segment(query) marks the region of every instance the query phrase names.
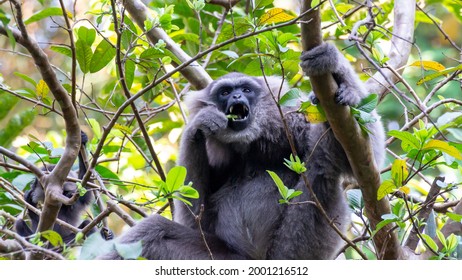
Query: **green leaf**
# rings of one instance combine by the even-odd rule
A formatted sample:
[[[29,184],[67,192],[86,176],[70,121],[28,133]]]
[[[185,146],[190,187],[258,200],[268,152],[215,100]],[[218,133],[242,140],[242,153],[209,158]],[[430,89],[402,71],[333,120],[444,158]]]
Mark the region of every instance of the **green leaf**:
[[[112,179],[117,181],[121,180],[120,179],[117,174],[116,174],[109,169],[101,165],[97,165],[95,168],[95,169],[99,174],[102,178],[108,179]]]
[[[115,248],[118,254],[124,259],[132,259],[132,260],[136,259],[141,256],[142,250],[143,249],[141,241],[136,242],[124,244],[122,243],[115,243]]]
[[[383,198],[388,194],[394,191],[397,187],[394,183],[392,179],[388,179],[388,180],[383,181],[379,188],[377,192],[377,200],[381,200]]]
[[[425,242],[432,250],[437,252],[438,251],[438,247],[434,240],[428,235],[426,234],[421,234],[422,237]]]
[[[462,215],[456,213],[448,212],[445,214],[452,220],[456,222],[460,222],[458,223],[462,222]]]
[[[274,0],[256,0],[255,5],[255,9],[258,9],[263,8],[273,3]]]
[[[67,46],[54,45],[50,47],[50,49],[56,52],[61,54],[66,55],[66,56],[71,58],[72,57],[72,53],[71,49]]]
[[[92,59],[93,53],[90,46],[83,40],[79,40],[75,43],[76,49],[76,58],[81,69],[83,73],[88,73],[90,69],[90,64]]]
[[[352,189],[347,191],[347,197],[350,207],[354,209],[363,209],[364,207],[364,201],[363,199],[361,190],[357,189]]]
[[[439,240],[444,247],[446,247],[447,243],[446,245],[446,240],[444,235],[443,234],[440,230],[437,230],[436,233]]]
[[[45,18],[53,16],[63,16],[63,12],[61,8],[57,7],[51,7],[43,10],[39,11],[33,15],[29,18],[24,21],[25,24],[27,25],[31,23],[36,22]]]
[[[287,198],[287,200],[290,200],[301,195],[304,192],[300,191],[295,191],[292,189],[289,190],[291,191]]]
[[[99,71],[107,65],[112,61],[116,54],[116,50],[112,46],[112,45],[105,40],[102,40],[98,45],[95,50],[93,55],[92,56],[90,64],[90,73],[94,73]]]
[[[21,190],[24,190],[26,186],[30,184],[31,182],[35,180],[36,177],[32,174],[26,173],[27,174],[22,174],[18,176],[13,179],[12,184],[17,188]]]
[[[78,182],[76,183],[77,187],[77,192],[78,192],[80,197],[84,196],[87,192],[87,189],[84,188],[80,182]]]
[[[290,160],[286,159],[284,159],[284,165],[290,169],[298,174],[301,174],[307,170],[304,162],[301,162],[300,158],[297,156],[294,158],[292,154],[290,156]]]
[[[288,91],[280,98],[279,103],[282,106],[297,106],[302,96],[300,89],[294,88]]]
[[[7,116],[11,109],[13,109],[18,102],[19,100],[19,98],[11,94],[5,92],[1,92],[0,90],[0,109],[1,107],[0,114],[0,120],[4,119]]]
[[[378,102],[378,95],[376,94],[370,94],[370,95],[362,99],[358,105],[354,107],[361,111],[363,111],[369,113],[373,111],[376,107]]]
[[[63,240],[60,234],[52,230],[46,230],[48,231],[41,232],[41,237],[44,238],[49,241],[52,246],[54,247],[63,246],[64,244]]]
[[[372,233],[372,237],[379,231],[384,227],[389,224],[395,222],[399,220],[399,219],[400,218],[393,214],[386,214],[388,215],[383,215],[382,218],[383,220],[377,224],[376,228]]]
[[[197,190],[190,186],[186,185],[179,188],[179,193],[184,197],[196,199],[199,198],[199,194]]]
[[[37,83],[36,84],[35,80],[28,76],[24,74],[18,72],[14,72],[14,75],[20,78],[29,83],[35,87],[36,87]]]
[[[78,39],[84,41],[87,45],[91,47],[91,46],[94,42],[96,37],[96,30],[92,28],[88,28],[84,26],[83,26],[79,28],[77,33]]]
[[[458,241],[457,236],[451,233],[447,238],[446,241],[446,246],[445,246],[447,253],[451,253],[455,250],[458,245]]]
[[[167,190],[169,193],[173,192],[177,190],[182,186],[183,186],[186,178],[187,171],[185,167],[181,166],[175,166],[168,172],[166,180]]]
[[[313,8],[317,6],[318,4],[319,6],[320,0],[313,0],[311,3],[311,7]]]
[[[99,122],[95,119],[88,119],[88,122],[91,128],[94,135],[95,140],[97,140],[101,139],[102,135],[102,133],[101,128]]]
[[[402,141],[402,145],[404,150],[410,150],[408,149],[404,149],[404,147],[408,146],[408,147],[416,149],[420,149],[421,145],[421,142],[412,134],[406,131],[401,131],[393,130],[388,132],[389,135],[401,140]]]
[[[322,123],[327,121],[327,119],[323,110],[321,106],[313,105],[310,100],[307,102],[303,102],[301,106],[300,111],[304,114],[307,121],[313,124]]]
[[[80,241],[83,240],[84,240],[85,236],[82,232],[78,232],[75,237],[75,242],[78,244],[80,244]]]
[[[243,34],[250,30],[253,26],[244,18],[238,18],[234,20],[234,24],[227,23],[223,25],[222,31],[219,35],[218,38],[217,43],[220,43],[236,36],[242,35]]]
[[[431,150],[431,149],[440,151],[445,153],[461,161],[462,157],[462,156],[459,150],[448,143],[444,141],[439,140],[435,140],[433,139],[428,142],[423,146],[422,150]]]
[[[3,129],[0,129],[0,146],[9,146],[14,139],[28,126],[32,123],[35,118],[36,114],[35,109],[23,111],[13,116],[7,124],[3,126]]]
[[[125,81],[127,85],[128,89],[132,89],[130,88],[132,87],[135,75],[136,65],[135,61],[136,57],[135,55],[131,55],[125,62]]]
[[[278,188],[279,191],[282,197],[285,199],[287,198],[288,189],[284,184],[280,178],[275,172],[267,170],[268,173],[271,177],[275,183]]]

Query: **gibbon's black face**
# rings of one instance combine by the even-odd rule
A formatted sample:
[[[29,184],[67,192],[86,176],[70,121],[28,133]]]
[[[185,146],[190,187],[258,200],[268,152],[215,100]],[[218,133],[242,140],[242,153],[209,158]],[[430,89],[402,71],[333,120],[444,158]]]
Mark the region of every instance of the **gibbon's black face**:
[[[218,80],[212,85],[211,94],[214,98],[219,110],[225,113],[228,118],[228,127],[236,131],[244,130],[250,123],[252,118],[253,109],[257,101],[261,86],[256,79],[245,75],[232,73],[224,76]]]

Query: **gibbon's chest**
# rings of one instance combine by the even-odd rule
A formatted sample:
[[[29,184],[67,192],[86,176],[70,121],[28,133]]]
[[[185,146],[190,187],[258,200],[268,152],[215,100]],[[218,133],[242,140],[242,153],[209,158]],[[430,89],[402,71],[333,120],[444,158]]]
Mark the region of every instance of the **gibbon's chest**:
[[[216,235],[217,235],[241,253],[256,259],[265,259],[271,242],[272,234],[278,227],[280,223],[286,206],[279,204],[280,195],[275,184],[265,170],[255,171],[253,176],[247,175],[240,178],[229,178],[210,198],[210,203],[213,221],[211,221]],[[286,172],[279,170],[279,174],[286,179],[286,182],[291,183],[293,176]]]

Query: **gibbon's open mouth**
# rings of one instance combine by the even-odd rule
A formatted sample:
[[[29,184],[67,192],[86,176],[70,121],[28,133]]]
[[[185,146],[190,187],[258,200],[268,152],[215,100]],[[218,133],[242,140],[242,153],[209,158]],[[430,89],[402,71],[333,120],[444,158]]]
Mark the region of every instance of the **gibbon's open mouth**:
[[[237,103],[232,105],[227,109],[226,115],[230,120],[234,122],[239,121],[243,121],[247,119],[249,115],[249,109],[247,105],[243,103]]]

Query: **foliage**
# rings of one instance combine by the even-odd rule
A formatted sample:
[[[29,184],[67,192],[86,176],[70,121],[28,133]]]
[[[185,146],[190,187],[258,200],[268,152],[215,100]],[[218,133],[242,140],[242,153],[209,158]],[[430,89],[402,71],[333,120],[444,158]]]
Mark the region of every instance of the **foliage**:
[[[181,99],[189,87],[189,82],[175,67],[183,63],[165,40],[150,41],[145,32],[126,11],[106,0],[76,1],[77,9],[62,9],[56,2],[38,1],[24,19],[27,28],[45,50],[57,76],[71,97],[77,109],[81,126],[91,136],[88,150],[98,159],[93,167],[97,174],[103,200],[112,200],[141,209],[147,214],[166,209],[162,214],[170,218],[169,204],[173,198],[188,204],[199,196],[193,185],[185,181],[187,169],[175,165],[178,148],[178,141],[187,113]],[[460,258],[461,237],[442,234],[444,225],[451,221],[460,221],[460,214],[449,208],[433,212],[426,220],[413,219],[421,211],[433,177],[445,174],[448,182],[440,183],[439,196],[435,199],[438,206],[460,199],[459,186],[462,180],[462,120],[459,81],[461,72],[460,51],[461,2],[448,0],[443,1],[425,0],[416,14],[416,48],[399,84],[387,94],[375,93],[350,110],[365,133],[367,123],[378,121],[371,113],[376,107],[388,132],[387,146],[389,153],[377,199],[390,199],[392,211],[382,216],[383,220],[376,229],[369,229],[362,194],[356,190],[348,190],[347,196],[354,213],[353,222],[355,226],[349,233],[352,239],[365,236],[359,243],[368,257],[376,257],[371,237],[386,224],[395,223],[400,240],[404,242],[415,223],[426,226],[430,231],[419,235],[421,241],[416,251],[435,251],[434,258]],[[245,2],[233,7],[232,13],[219,6],[202,1],[155,1],[149,1],[150,18],[143,22],[146,30],[160,28],[186,53],[197,60],[213,79],[234,71],[256,76],[281,75],[291,88],[288,92],[275,93],[279,106],[290,106],[304,114],[311,123],[322,123],[326,121],[323,109],[310,103],[307,93],[312,90],[309,81],[300,70],[299,59],[301,52],[300,27],[293,23],[297,14],[272,0],[255,0],[255,7],[246,8]],[[56,164],[63,153],[65,134],[61,110],[43,78],[37,72],[31,59],[12,37],[12,30],[18,29],[10,6],[3,4],[0,11],[0,26],[6,35],[0,41],[3,53],[0,80],[0,146],[10,149],[33,164]],[[392,16],[394,1],[381,1],[371,8],[375,24],[359,26],[358,33],[366,58],[347,39],[357,23],[369,15],[368,9],[347,1],[333,1],[334,7],[325,1],[321,4],[325,40],[334,39],[364,78],[376,69],[374,64],[388,68],[390,59],[387,54],[394,23]],[[25,207],[10,191],[19,194],[27,190],[34,176],[9,159],[7,165],[0,163],[0,177],[15,187],[8,190],[0,185],[0,209],[17,216]],[[67,258],[92,259],[104,250],[115,248],[124,258],[137,259],[140,255],[140,243],[127,246],[103,241],[96,233],[75,246],[82,246],[81,252],[67,248],[64,252]],[[302,193],[293,186],[286,186],[276,173],[268,171],[281,196],[279,202],[288,207],[298,207],[291,200]],[[30,241],[43,247],[44,238],[54,246],[67,247],[55,232],[44,232],[33,237]],[[291,154],[284,164],[299,175],[306,171],[303,161]],[[95,217],[104,210],[94,206],[89,214]],[[347,258],[358,258],[350,247],[345,253]],[[127,105],[127,99],[137,95],[133,108]],[[123,225],[119,223],[112,229],[117,233],[121,232]],[[5,227],[13,227],[4,217],[0,216]],[[139,128],[146,127],[148,140]],[[141,215],[129,212],[134,219],[140,219]],[[67,31],[65,17],[72,23]],[[81,196],[86,190],[79,184]],[[443,34],[436,24],[443,24]],[[144,121],[139,124],[136,114]],[[1,238],[8,237],[0,231]]]

